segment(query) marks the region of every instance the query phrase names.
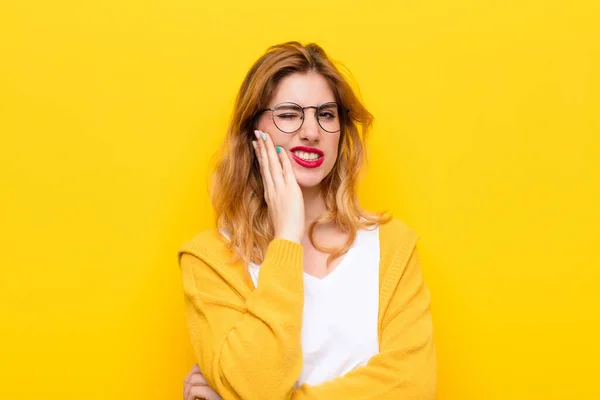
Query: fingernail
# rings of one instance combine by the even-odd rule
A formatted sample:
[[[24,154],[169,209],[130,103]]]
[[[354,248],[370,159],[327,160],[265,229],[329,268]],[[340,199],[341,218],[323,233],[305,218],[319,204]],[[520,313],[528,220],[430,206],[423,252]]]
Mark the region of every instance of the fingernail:
[[[277,146],[276,147],[277,154],[278,153],[282,152],[281,151],[281,147]]]
[[[259,139],[260,135],[258,130],[255,130],[254,132],[257,139]]]
[[[262,138],[265,142],[267,138],[267,137],[265,133],[263,131],[262,136]]]
[[[254,149],[257,149],[257,145],[256,141],[252,141],[252,146],[253,144]]]

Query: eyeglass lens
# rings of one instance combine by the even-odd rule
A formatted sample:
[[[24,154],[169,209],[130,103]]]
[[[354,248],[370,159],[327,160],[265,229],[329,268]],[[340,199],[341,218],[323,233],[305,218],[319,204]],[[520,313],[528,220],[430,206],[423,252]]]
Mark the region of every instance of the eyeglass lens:
[[[296,104],[290,103],[283,103],[276,106],[273,112],[273,120],[278,129],[287,133],[292,133],[300,129],[303,123],[304,113],[302,107]],[[326,103],[321,106],[315,111],[317,120],[322,129],[330,133],[334,133],[340,130],[339,112],[337,103]]]

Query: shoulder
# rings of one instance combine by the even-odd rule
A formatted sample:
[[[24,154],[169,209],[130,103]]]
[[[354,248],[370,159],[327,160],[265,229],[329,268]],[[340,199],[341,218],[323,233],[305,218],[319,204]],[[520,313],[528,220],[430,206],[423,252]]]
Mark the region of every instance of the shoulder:
[[[403,270],[414,251],[419,237],[417,233],[403,221],[397,218],[394,218],[387,223],[379,226],[379,230],[380,252],[382,272],[384,275],[391,270]]]
[[[403,221],[394,217],[387,223],[379,226],[379,231],[380,241],[383,243],[389,243],[400,244],[408,242],[412,242],[416,243],[419,237],[415,231]]]
[[[178,250],[178,263],[183,275],[184,287],[192,293],[205,291],[210,287],[213,292],[223,287],[226,293],[236,293],[241,296],[247,293],[248,278],[243,266],[239,260],[235,265],[229,264],[233,254],[228,247],[229,240],[216,228],[211,228],[197,233],[189,240],[183,243]]]
[[[228,239],[221,234],[217,228],[210,228],[199,232],[190,239],[183,243],[178,250],[178,258],[181,259],[182,255],[187,253],[195,256],[210,264],[221,264],[226,262],[231,257],[231,253],[227,246]]]

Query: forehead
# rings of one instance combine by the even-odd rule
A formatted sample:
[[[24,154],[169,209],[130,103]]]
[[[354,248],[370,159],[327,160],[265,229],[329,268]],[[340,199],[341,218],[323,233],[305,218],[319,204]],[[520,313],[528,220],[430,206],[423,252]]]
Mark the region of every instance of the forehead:
[[[312,105],[320,105],[327,102],[332,102],[336,101],[334,94],[325,78],[321,75],[317,73],[305,73],[307,74],[294,73],[283,78],[278,84],[273,94],[269,103],[271,106],[283,102],[293,102],[303,106]]]

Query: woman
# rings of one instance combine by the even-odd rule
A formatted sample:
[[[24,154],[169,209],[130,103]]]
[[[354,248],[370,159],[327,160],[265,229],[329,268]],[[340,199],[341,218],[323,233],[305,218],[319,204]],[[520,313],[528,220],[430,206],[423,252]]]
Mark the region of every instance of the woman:
[[[383,214],[369,213],[359,207],[355,194],[357,179],[365,154],[364,144],[373,118],[354,94],[346,80],[319,46],[292,42],[270,47],[248,72],[237,97],[231,122],[214,175],[212,198],[218,227],[199,233],[179,250],[187,320],[197,362],[184,381],[184,398],[263,400],[296,399],[435,399],[436,388],[436,359],[429,305],[430,295],[423,281],[416,245],[417,235],[401,221]]]

